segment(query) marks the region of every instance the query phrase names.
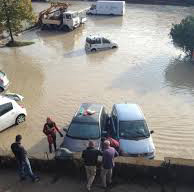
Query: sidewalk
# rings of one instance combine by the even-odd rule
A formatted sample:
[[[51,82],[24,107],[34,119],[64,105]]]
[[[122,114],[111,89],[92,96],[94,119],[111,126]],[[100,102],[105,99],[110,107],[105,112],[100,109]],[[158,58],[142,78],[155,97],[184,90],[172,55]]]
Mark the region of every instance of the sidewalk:
[[[0,170],[0,192],[55,192],[86,192],[85,188],[84,181],[79,181],[65,176],[57,177],[53,174],[40,174],[41,179],[40,182],[36,183],[31,183],[29,180],[21,182],[18,179],[16,172],[10,170],[2,169],[4,170]],[[147,185],[135,182],[133,183],[127,184],[122,182],[118,182],[111,190],[108,191],[115,192],[120,192],[118,191],[127,192],[162,192],[161,187],[157,184],[151,183],[147,183]],[[176,191],[179,192],[193,192],[193,189],[188,187],[183,186],[179,186]],[[99,183],[98,186],[95,182],[92,192],[103,192],[104,190],[99,188]],[[164,192],[169,192],[173,191],[173,187],[171,186],[166,186],[164,190]],[[97,178],[97,183],[99,180],[99,178]]]

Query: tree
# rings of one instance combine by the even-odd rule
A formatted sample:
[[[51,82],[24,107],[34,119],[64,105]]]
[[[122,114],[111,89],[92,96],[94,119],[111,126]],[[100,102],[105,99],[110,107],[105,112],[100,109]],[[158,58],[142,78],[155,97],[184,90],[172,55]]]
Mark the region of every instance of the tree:
[[[25,21],[30,22],[32,22],[34,18],[33,12],[32,11],[32,7],[31,0],[0,0],[0,25],[4,30],[8,31],[11,38],[11,42],[13,43],[14,41],[14,36],[13,38],[14,33],[18,32],[22,30],[22,25]]]
[[[170,34],[171,37],[173,41],[173,44],[177,47],[181,48],[187,55],[192,56],[192,54],[194,50],[194,17],[190,16],[182,20],[180,24],[173,24]]]

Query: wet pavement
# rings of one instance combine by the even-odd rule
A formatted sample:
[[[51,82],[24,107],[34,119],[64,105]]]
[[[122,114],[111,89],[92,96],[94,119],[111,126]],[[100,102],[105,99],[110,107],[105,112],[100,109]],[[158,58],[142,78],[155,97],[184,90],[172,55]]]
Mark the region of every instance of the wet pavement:
[[[17,38],[36,41],[36,43],[30,46],[15,48],[0,48],[0,68],[6,72],[11,83],[8,91],[19,93],[24,96],[24,104],[27,109],[28,114],[27,121],[22,125],[11,127],[0,134],[0,153],[5,154],[10,153],[10,144],[14,139],[16,134],[22,133],[24,146],[27,148],[31,156],[35,157],[48,151],[47,140],[42,132],[43,126],[47,116],[51,116],[61,128],[68,125],[74,113],[81,103],[86,102],[103,103],[110,111],[113,104],[127,102],[137,103],[141,106],[149,125],[150,129],[155,131],[153,138],[157,152],[157,158],[162,158],[165,156],[194,158],[194,123],[193,119],[194,99],[194,66],[182,59],[183,53],[172,45],[171,40],[168,35],[172,24],[180,22],[182,18],[194,12],[194,8],[190,7],[151,5],[144,5],[126,4],[126,15],[122,17],[89,16],[85,25],[69,33],[36,30],[25,33]],[[119,48],[115,50],[109,50],[92,54],[86,54],[84,47],[86,36],[92,34],[98,34],[107,36],[118,43]],[[71,9],[87,8],[90,3],[84,2],[72,2]],[[32,3],[36,12],[43,9],[49,5],[46,3]],[[58,144],[62,139],[58,137]]]

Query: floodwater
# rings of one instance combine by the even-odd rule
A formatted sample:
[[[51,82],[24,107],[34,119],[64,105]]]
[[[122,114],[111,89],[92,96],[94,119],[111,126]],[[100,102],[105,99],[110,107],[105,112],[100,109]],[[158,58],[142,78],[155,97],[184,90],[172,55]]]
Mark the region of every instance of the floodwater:
[[[84,102],[88,102],[103,103],[110,111],[113,103],[122,103],[127,102],[138,103],[142,108],[149,125],[150,129],[155,131],[153,138],[157,152],[157,158],[162,158],[166,156],[192,158],[194,157],[194,66],[182,59],[184,54],[173,46],[169,37],[169,33],[172,23],[178,23],[183,18],[194,13],[194,8],[190,7],[126,4],[126,15],[122,17],[89,16],[85,25],[69,33],[41,31],[37,30],[25,33],[18,38],[22,39],[33,40],[37,43],[30,46],[17,48],[6,48],[0,49],[0,66],[7,74],[11,83],[8,91],[19,93],[25,97],[24,104],[27,109],[28,115],[27,120],[24,124],[10,128],[0,134],[0,152],[6,154],[9,150],[10,144],[18,133],[23,135],[23,141],[24,145],[28,150],[31,156],[42,154],[48,150],[47,141],[42,131],[46,116],[51,116],[56,122],[60,128],[67,126],[79,105]],[[117,50],[111,50],[90,54],[85,54],[84,45],[86,36],[92,34],[101,34],[109,37],[118,43],[119,47]],[[71,9],[87,8],[90,3],[82,2],[72,2]],[[36,12],[43,9],[49,5],[46,3],[32,3]],[[58,136],[59,142],[62,140]]]

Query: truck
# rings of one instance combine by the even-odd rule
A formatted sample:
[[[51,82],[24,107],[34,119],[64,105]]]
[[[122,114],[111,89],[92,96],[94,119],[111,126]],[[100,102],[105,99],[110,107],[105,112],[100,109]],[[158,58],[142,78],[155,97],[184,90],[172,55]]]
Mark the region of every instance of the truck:
[[[86,14],[91,15],[118,15],[123,16],[125,13],[125,1],[97,1],[96,3],[92,4],[90,8],[86,13]]]
[[[73,30],[86,22],[86,10],[74,11],[68,11],[67,9],[69,5],[70,4],[64,3],[51,3],[51,6],[47,9],[40,12],[39,16],[39,20],[38,22],[41,27],[42,30],[49,29],[61,30],[65,31],[69,31]]]

